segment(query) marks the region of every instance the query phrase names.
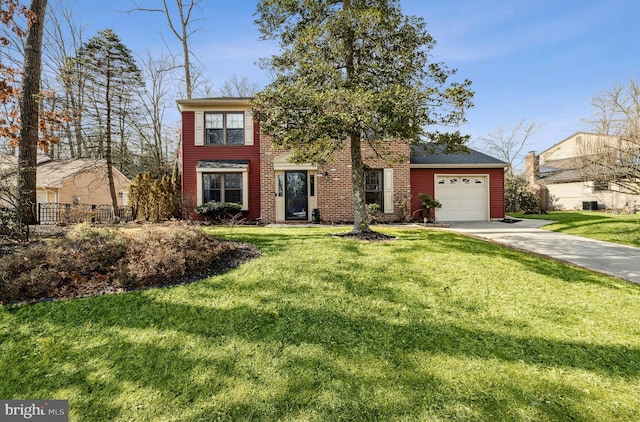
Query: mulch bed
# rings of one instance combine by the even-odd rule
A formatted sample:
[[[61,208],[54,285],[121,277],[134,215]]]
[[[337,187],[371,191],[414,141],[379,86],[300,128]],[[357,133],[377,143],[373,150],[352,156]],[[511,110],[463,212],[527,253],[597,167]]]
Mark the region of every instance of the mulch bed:
[[[356,240],[376,242],[396,240],[396,237],[373,231],[364,231],[366,232],[355,233],[351,232],[332,234],[329,235],[333,236],[349,238]]]

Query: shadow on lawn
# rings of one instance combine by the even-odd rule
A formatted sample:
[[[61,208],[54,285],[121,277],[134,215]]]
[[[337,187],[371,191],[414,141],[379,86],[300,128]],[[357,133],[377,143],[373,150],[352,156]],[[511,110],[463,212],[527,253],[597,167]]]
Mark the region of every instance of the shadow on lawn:
[[[409,324],[393,323],[391,317],[370,312],[358,315],[336,302],[319,309],[285,300],[264,304],[277,307],[241,306],[226,309],[173,303],[167,298],[137,293],[58,303],[53,313],[50,306],[42,315],[32,308],[22,328],[31,332],[43,317],[58,337],[57,352],[46,358],[41,343],[23,357],[38,374],[39,384],[22,385],[25,374],[8,367],[3,369],[3,382],[31,396],[48,395],[63,390],[77,391],[81,401],[71,404],[80,420],[134,418],[155,407],[160,419],[171,417],[173,408],[181,412],[202,407],[190,420],[263,418],[278,419],[295,415],[314,418],[367,419],[429,416],[452,417],[450,406],[473,409],[475,418],[490,420],[503,419],[517,409],[535,408],[537,419],[591,419],[587,409],[598,404],[597,397],[581,410],[571,406],[587,400],[580,389],[553,381],[544,371],[575,370],[592,372],[596,376],[630,379],[640,376],[640,349],[619,345],[602,345],[507,334],[458,326],[424,318],[417,313]],[[443,355],[464,362],[481,360],[495,369],[486,374],[487,368],[476,367],[475,383],[445,377],[428,362]],[[59,334],[78,329],[77,320],[96,333],[89,344],[80,344]],[[495,368],[505,369],[524,364],[537,369],[513,378]],[[138,409],[122,408],[121,399],[137,393]],[[484,387],[483,378],[491,380],[491,388]],[[66,362],[78,363],[70,372]],[[171,341],[172,336],[179,336],[183,341]]]
[[[223,276],[202,283],[176,288],[183,296],[173,295],[170,290],[137,292],[50,304],[7,308],[7,328],[1,334],[3,384],[0,395],[7,398],[10,391],[41,398],[73,391],[77,398],[70,406],[78,420],[148,419],[223,420],[256,419],[457,419],[494,420],[517,419],[519,410],[537,420],[595,420],[594,409],[617,409],[604,402],[601,393],[588,396],[575,384],[561,382],[556,372],[592,372],[583,379],[634,379],[640,377],[640,348],[541,338],[528,335],[526,327],[512,327],[514,334],[473,328],[430,318],[429,310],[412,305],[399,322],[391,306],[401,304],[397,291],[387,285],[398,273],[374,273],[371,285],[355,276],[367,267],[369,248],[385,248],[391,261],[409,264],[409,256],[421,247],[430,256],[445,256],[452,246],[467,255],[509,259],[534,271],[570,282],[586,282],[608,287],[603,277],[449,232],[399,231],[402,241],[371,245],[347,239],[327,238],[326,231],[311,231],[292,234],[233,233],[233,239],[257,244],[265,256],[275,252],[298,258],[304,266],[304,241],[323,241],[337,257],[315,280],[325,288],[315,288],[292,279],[268,280],[261,276],[241,284]],[[622,405],[615,416],[631,417],[633,410]],[[377,304],[386,300],[392,303],[386,307],[358,307],[359,303]],[[277,289],[267,290],[270,283],[280,283]],[[71,333],[81,333],[81,342]],[[374,262],[382,268],[387,262]]]

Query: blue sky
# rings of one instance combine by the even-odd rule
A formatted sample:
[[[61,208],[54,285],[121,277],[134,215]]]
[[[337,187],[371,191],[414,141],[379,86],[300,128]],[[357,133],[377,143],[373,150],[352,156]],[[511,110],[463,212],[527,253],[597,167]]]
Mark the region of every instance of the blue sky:
[[[501,126],[511,129],[522,119],[539,124],[541,128],[533,135],[527,149],[540,152],[578,131],[587,131],[591,128],[583,120],[592,114],[591,99],[612,87],[640,77],[640,25],[636,22],[640,16],[640,1],[634,0],[501,0],[405,0],[400,2],[404,13],[423,17],[437,44],[432,52],[433,58],[459,70],[457,77],[471,79],[475,93],[475,107],[468,112],[468,122],[459,129],[472,136],[472,145],[480,146],[478,138],[489,135]],[[197,32],[192,38],[192,49],[216,89],[234,74],[247,77],[261,87],[269,83],[269,76],[257,66],[258,59],[278,52],[278,44],[258,40],[259,35],[254,22],[255,1],[204,0]],[[166,41],[176,53],[179,49],[161,14],[136,13],[128,14],[121,12],[133,8],[133,0],[90,1],[76,0],[73,16],[84,24],[87,39],[101,29],[112,28],[135,54],[144,55],[147,49],[155,55]],[[138,0],[142,6],[159,5],[161,0]]]

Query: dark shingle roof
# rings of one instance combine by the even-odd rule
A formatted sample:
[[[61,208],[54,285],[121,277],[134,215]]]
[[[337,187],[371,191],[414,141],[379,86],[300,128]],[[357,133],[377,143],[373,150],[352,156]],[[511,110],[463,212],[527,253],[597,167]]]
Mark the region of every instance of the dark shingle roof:
[[[483,166],[506,167],[507,163],[478,151],[468,147],[469,152],[461,152],[446,154],[442,152],[444,148],[435,146],[427,146],[427,152],[423,147],[412,145],[411,150],[410,164],[432,166],[436,165],[445,166]],[[433,153],[429,149],[436,149]]]

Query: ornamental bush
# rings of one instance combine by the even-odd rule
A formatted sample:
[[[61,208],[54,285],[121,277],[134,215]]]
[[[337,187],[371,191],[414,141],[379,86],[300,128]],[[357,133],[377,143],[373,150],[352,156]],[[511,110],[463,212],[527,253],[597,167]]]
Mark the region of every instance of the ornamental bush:
[[[208,218],[212,218],[219,217],[217,218],[231,217],[240,212],[242,208],[241,204],[236,203],[222,202],[210,202],[197,206],[195,209],[196,212]]]

